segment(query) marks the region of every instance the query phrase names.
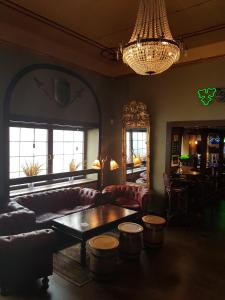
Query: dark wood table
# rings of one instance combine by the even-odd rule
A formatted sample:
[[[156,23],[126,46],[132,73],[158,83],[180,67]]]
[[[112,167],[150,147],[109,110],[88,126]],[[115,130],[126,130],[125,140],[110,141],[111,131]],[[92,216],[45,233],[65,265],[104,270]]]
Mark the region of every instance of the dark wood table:
[[[52,223],[53,228],[80,240],[81,244],[80,260],[82,266],[86,266],[86,241],[91,238],[95,236],[103,233],[114,228],[119,224],[124,221],[131,219],[137,216],[139,212],[109,204],[105,204],[107,205],[103,205],[78,212],[54,219]]]

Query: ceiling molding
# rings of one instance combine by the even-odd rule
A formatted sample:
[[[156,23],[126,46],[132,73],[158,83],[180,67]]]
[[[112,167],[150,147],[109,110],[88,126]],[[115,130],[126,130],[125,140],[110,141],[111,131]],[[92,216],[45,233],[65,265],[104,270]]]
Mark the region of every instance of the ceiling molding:
[[[115,49],[106,47],[103,45],[56,22],[50,20],[23,7],[16,4],[12,0],[0,1],[0,5],[2,5],[2,13],[6,18],[0,21],[0,40],[16,47],[21,47],[33,52],[53,58],[74,66],[79,66],[110,77],[114,77],[125,76],[133,73],[133,71],[120,61],[115,61]],[[225,41],[215,43],[188,49],[187,53],[187,57],[183,56],[175,66],[180,66],[192,63],[195,63],[213,58],[225,56]],[[199,30],[195,32],[183,35],[189,38],[196,34],[205,34],[211,31],[217,30],[221,30],[225,28],[225,24],[220,24]],[[26,24],[32,24],[37,30],[33,32],[28,26],[24,27],[20,26],[21,19]],[[12,9],[17,19],[7,17]],[[48,31],[45,35],[45,29],[48,25]]]

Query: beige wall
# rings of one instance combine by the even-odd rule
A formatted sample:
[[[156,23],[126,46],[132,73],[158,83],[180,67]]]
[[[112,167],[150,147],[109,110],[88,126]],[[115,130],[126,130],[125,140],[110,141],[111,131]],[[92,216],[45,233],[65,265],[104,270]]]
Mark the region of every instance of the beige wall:
[[[184,66],[171,69],[160,75],[152,77],[139,76],[135,75],[116,79],[105,77],[78,67],[64,66],[75,71],[87,80],[93,88],[99,100],[102,112],[102,157],[108,156],[113,158],[121,164],[121,119],[122,105],[132,100],[143,101],[148,105],[151,118],[151,160],[152,188],[159,193],[163,193],[163,185],[162,174],[165,168],[166,134],[166,125],[168,121],[195,120],[219,120],[224,119],[225,113],[225,104],[214,102],[208,107],[201,106],[196,96],[196,89],[206,87],[225,87],[225,59],[220,58],[202,63]],[[58,61],[52,60],[42,55],[37,55],[17,49],[6,47],[0,48],[0,60],[1,64],[0,75],[0,146],[3,145],[2,129],[3,127],[3,101],[7,87],[12,79],[19,70],[28,65],[36,63],[52,63],[58,65],[63,65]],[[106,172],[105,177],[105,183],[117,183],[121,182],[121,168],[113,172]],[[4,176],[3,167],[0,170],[0,196],[3,196],[3,180]],[[0,165],[4,165],[4,157],[0,154]],[[2,155],[2,146],[0,149]]]
[[[110,124],[111,108],[109,104],[111,101],[112,95],[111,91],[113,90],[111,80],[107,77],[98,74],[78,67],[73,67],[63,64],[56,60],[50,59],[45,56],[31,53],[22,49],[5,46],[0,47],[0,62],[1,66],[0,71],[0,167],[0,204],[6,201],[5,198],[5,187],[7,184],[7,177],[4,172],[4,165],[7,161],[4,156],[4,145],[3,130],[4,126],[3,121],[3,114],[4,100],[7,88],[15,75],[25,67],[34,64],[43,64],[47,63],[65,67],[75,72],[81,76],[90,84],[98,98],[102,112],[102,125],[103,123],[102,137],[105,142],[102,148],[103,154],[108,153],[108,148],[110,144],[108,140],[109,133],[108,129]],[[14,102],[12,106],[13,110],[13,113],[19,113],[23,114],[23,110],[22,108],[25,101],[18,92],[18,97],[14,97]],[[59,108],[54,109],[46,104],[45,110],[41,109],[39,116],[44,115],[50,115],[48,116],[59,118],[60,115]],[[31,85],[26,83],[23,87],[24,91],[27,96],[27,100],[30,100],[30,107],[25,107],[24,111],[28,116],[28,110],[33,111],[32,103],[32,99],[30,92]],[[89,101],[86,106],[86,110],[82,112],[87,116],[91,114],[96,115],[96,111],[94,111]],[[71,113],[67,115],[65,113],[63,119],[68,117],[71,121]],[[76,113],[72,114],[74,121],[76,118]],[[94,117],[92,121],[97,121]],[[78,114],[77,116],[80,121],[80,117]],[[87,118],[82,120],[87,121]]]
[[[115,114],[118,119],[114,128],[117,139],[114,143],[116,146],[115,152],[118,152],[121,146],[121,131],[120,129],[121,123],[119,119],[123,103],[133,100],[144,101],[148,106],[151,119],[151,160],[152,186],[158,193],[162,193],[164,188],[163,183],[162,174],[165,168],[166,136],[166,127],[168,121],[197,120],[221,120],[225,119],[225,103],[213,102],[210,106],[206,107],[201,106],[196,96],[196,91],[198,88],[211,87],[225,87],[225,58],[220,58],[201,63],[174,68],[160,75],[150,77],[146,76],[132,76],[116,80],[115,89],[117,93],[114,98]]]

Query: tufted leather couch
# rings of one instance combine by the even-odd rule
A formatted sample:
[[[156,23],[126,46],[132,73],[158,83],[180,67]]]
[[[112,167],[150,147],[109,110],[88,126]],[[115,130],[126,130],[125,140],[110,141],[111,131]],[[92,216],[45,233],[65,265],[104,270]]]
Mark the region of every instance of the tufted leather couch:
[[[26,208],[34,212],[36,216],[36,222],[37,228],[44,228],[49,227],[52,219],[76,212],[93,207],[99,204],[101,198],[101,194],[99,191],[89,188],[84,188],[76,187],[74,188],[70,188],[32,194],[15,198],[16,203],[21,207],[16,209]]]
[[[52,274],[53,270],[53,252],[56,246],[56,236],[53,230],[49,229],[38,230],[34,230],[35,226],[35,216],[34,212],[22,208],[16,211],[12,210],[19,205],[10,202],[9,204],[0,214],[0,282],[1,294],[3,295],[7,294],[10,289],[43,277],[43,286],[46,290],[48,286],[48,276]]]
[[[124,185],[114,185],[106,186],[102,192],[103,196],[103,199],[112,203],[120,206],[126,208],[139,211],[145,214],[148,210],[151,199],[151,197],[150,193],[145,187],[136,185],[128,185],[122,184]]]

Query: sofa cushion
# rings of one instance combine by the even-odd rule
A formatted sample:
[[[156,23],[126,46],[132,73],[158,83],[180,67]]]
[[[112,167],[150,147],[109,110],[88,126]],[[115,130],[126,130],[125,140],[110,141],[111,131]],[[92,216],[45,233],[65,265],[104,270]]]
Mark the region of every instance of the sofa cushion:
[[[79,194],[77,198],[77,205],[83,206],[88,205],[95,205],[99,203],[101,197],[101,193],[98,191],[91,188],[82,188],[79,190]]]
[[[66,215],[78,212],[92,207],[92,205],[86,205],[84,206],[77,206],[71,209],[63,209],[57,212],[61,215]]]
[[[78,196],[80,189],[78,186],[77,188],[71,189],[63,189],[57,190],[38,193],[33,194],[31,195],[21,196],[16,198],[17,203],[18,203],[29,209],[34,211],[37,215],[40,215],[47,212],[56,212],[62,208],[66,208],[70,209],[77,205],[78,205]]]
[[[140,203],[136,201],[132,198],[131,198],[120,197],[116,198],[115,202],[116,204],[125,208],[131,208],[129,209],[139,210],[140,208]]]
[[[49,212],[45,213],[44,213],[36,217],[36,221],[37,225],[39,225],[41,227],[40,225],[48,225],[48,223],[52,220],[56,218],[64,216],[62,215],[64,214],[56,213],[58,214],[54,213]]]

